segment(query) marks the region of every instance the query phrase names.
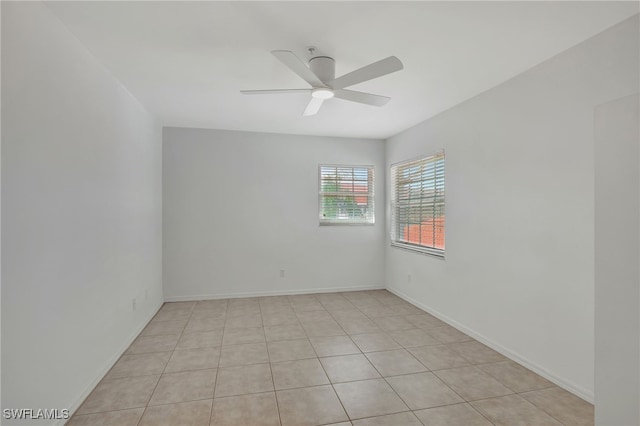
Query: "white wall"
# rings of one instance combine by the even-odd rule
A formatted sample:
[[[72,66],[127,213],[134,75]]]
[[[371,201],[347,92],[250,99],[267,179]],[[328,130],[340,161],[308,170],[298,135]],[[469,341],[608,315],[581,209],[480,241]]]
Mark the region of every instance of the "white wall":
[[[539,371],[588,400],[594,400],[594,110],[596,105],[638,91],[638,15],[486,92],[388,140],[386,165],[444,148],[446,152],[446,261],[386,246],[386,274],[388,287],[415,301],[486,342]]]
[[[640,371],[638,363],[640,359],[639,289],[640,275],[638,259],[640,255],[639,225],[639,184],[640,98],[637,94],[598,106],[595,113],[595,358],[595,411],[596,425],[640,425],[638,407],[640,400]]]
[[[172,300],[375,287],[384,287],[384,141],[177,128],[165,128],[163,141],[164,287],[165,300]],[[376,223],[372,226],[318,226],[318,164],[375,165],[375,203]],[[280,277],[280,269],[285,269],[285,278]]]
[[[161,128],[151,115],[92,57],[41,2],[2,2],[2,348],[2,408],[75,408],[158,307],[162,300],[161,267]],[[137,310],[133,312],[131,299],[137,297]]]

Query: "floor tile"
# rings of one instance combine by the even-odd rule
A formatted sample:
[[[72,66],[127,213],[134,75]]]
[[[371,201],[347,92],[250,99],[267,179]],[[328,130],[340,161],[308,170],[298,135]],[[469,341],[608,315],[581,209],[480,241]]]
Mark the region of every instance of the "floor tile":
[[[185,333],[201,332],[206,331],[211,331],[220,329],[224,327],[225,323],[225,318],[191,318],[187,324],[184,330]]]
[[[291,304],[286,296],[265,296],[260,298],[259,303],[260,308],[263,312],[269,309],[275,310],[285,308],[291,308]]]
[[[428,329],[440,327],[447,325],[444,322],[429,314],[422,313],[420,314],[412,315],[408,315],[403,317],[408,321],[414,325],[419,328]]]
[[[144,408],[137,408],[135,409],[131,409],[93,414],[90,414],[78,416],[74,416],[65,426],[137,426],[138,423],[144,411]]]
[[[166,374],[161,377],[148,405],[157,405],[213,398],[216,376],[216,369],[209,369]]]
[[[554,388],[546,389],[524,393],[521,396],[558,420],[568,425],[592,425],[594,422],[594,406],[578,397],[560,388]]]
[[[165,369],[165,373],[193,370],[217,368],[219,359],[220,348],[197,348],[195,349],[175,350],[170,360]]]
[[[492,423],[466,402],[462,404],[458,404],[438,407],[413,412],[425,426],[440,426],[449,425],[472,426],[492,426]]]
[[[273,341],[288,340],[307,338],[307,336],[304,330],[300,324],[296,323],[296,324],[281,325],[273,326],[266,326],[264,329],[266,340],[269,342]]]
[[[337,300],[326,302],[322,302],[321,300],[321,304],[325,307],[325,309],[330,312],[333,311],[349,309],[355,309],[354,305],[353,305],[348,301],[345,299],[341,300]]]
[[[435,345],[408,349],[414,356],[430,370],[436,370],[467,366],[471,364],[456,352],[445,345]]]
[[[280,415],[282,422],[282,426],[311,426],[348,421],[348,418],[336,394],[331,385],[281,391],[277,391],[277,398]]]
[[[271,342],[268,343],[268,349],[270,362],[276,362],[315,358],[316,358],[316,354],[308,339],[299,339],[297,340],[290,340]]]
[[[165,311],[160,310],[153,319],[155,321],[164,321],[183,320],[187,320],[191,315],[191,310],[168,310],[170,311],[164,310]]]
[[[437,377],[432,373],[426,373],[412,374],[387,378],[387,381],[403,400],[412,410],[416,410],[463,402],[463,399],[454,392]]]
[[[173,426],[178,425],[201,426],[208,426],[209,423],[212,400],[202,400],[180,403],[147,407],[141,420],[138,426]]]
[[[217,311],[221,311],[226,312],[228,301],[227,299],[213,299],[211,300],[205,300],[197,301],[193,309],[195,311],[204,310]]]
[[[302,321],[302,325],[308,337],[318,337],[337,336],[346,334],[336,321],[332,319],[327,320],[309,321]]]
[[[386,316],[382,317],[373,318],[373,322],[379,327],[385,331],[388,331],[406,330],[415,328],[415,326],[401,316]]]
[[[367,318],[362,319],[352,319],[338,320],[338,322],[348,335],[356,334],[371,333],[381,332],[382,330],[371,320]]]
[[[471,342],[455,343],[447,345],[466,359],[472,364],[483,364],[504,361],[507,359],[502,355],[477,341],[469,341]]]
[[[372,417],[353,421],[353,426],[422,426],[422,424],[412,412],[403,412],[401,413]]]
[[[335,310],[331,311],[330,314],[337,322],[349,320],[363,320],[368,318],[364,314],[354,307],[353,309]]]
[[[313,337],[309,339],[319,357],[344,355],[361,353],[360,351],[349,336],[332,336],[328,337]]]
[[[246,366],[219,368],[218,373],[215,390],[215,398],[227,396],[231,396],[272,391],[274,390],[270,364],[255,364]]]
[[[377,378],[381,377],[376,370],[364,355],[359,354],[349,355],[321,358],[319,358],[331,382],[335,383],[355,381]]]
[[[223,345],[228,345],[248,343],[258,343],[265,342],[264,332],[263,328],[247,328],[225,329],[223,337]]]
[[[443,343],[455,343],[469,341],[473,340],[472,338],[465,334],[450,326],[444,326],[440,327],[432,328],[427,330],[428,334],[435,338]]]
[[[368,333],[353,335],[351,337],[354,343],[364,352],[381,351],[401,348],[401,346],[386,333]]]
[[[229,345],[221,347],[219,367],[226,367],[252,364],[269,363],[269,357],[267,351],[267,345],[264,343],[248,343],[250,344]]]
[[[153,321],[147,325],[140,335],[141,336],[164,335],[181,334],[187,322],[186,320],[173,320],[171,321]]]
[[[182,333],[175,349],[190,349],[221,346],[222,342],[223,330],[221,329],[211,331],[203,332]]]
[[[518,393],[546,388],[553,387],[553,383],[512,361],[505,361],[496,363],[479,365],[478,368],[490,375],[515,392]]]
[[[512,391],[490,376],[475,367],[462,367],[451,369],[434,371],[434,373],[457,393],[468,401],[476,400],[512,394]]]
[[[378,301],[372,297],[360,297],[362,298],[353,299],[349,301],[361,311],[368,309],[377,308],[381,308],[386,307]]]
[[[297,295],[288,295],[287,297],[290,303],[293,304],[301,304],[309,303],[318,302],[318,300],[315,295],[311,294],[299,294]]]
[[[77,411],[78,415],[142,407],[146,406],[155,388],[160,376],[155,375],[153,376],[145,376],[107,380],[102,381],[92,392]]]
[[[315,311],[326,311],[322,305],[318,302],[314,302],[310,303],[292,303],[292,307],[294,311],[294,312],[299,313]]]
[[[401,412],[410,410],[402,401],[384,379],[369,380],[337,384],[333,385],[351,420]]]
[[[271,364],[273,374],[273,378],[276,390],[281,390],[329,384],[329,380],[326,375],[323,368],[317,358],[311,359],[288,361]]]
[[[279,295],[275,296],[263,296],[259,297],[259,303],[261,307],[269,305],[290,305],[289,301],[288,296],[284,295]]]
[[[311,311],[303,312],[296,313],[296,315],[301,322],[327,321],[333,320],[332,316],[325,310],[319,310],[315,311]]]
[[[165,352],[174,350],[179,337],[178,335],[158,335],[154,336],[146,336],[138,337],[131,345],[125,353],[126,354],[133,354],[157,352]]]
[[[427,371],[427,369],[412,355],[404,349],[376,352],[368,352],[365,355],[383,377],[414,373]]]
[[[227,318],[239,317],[249,315],[257,315],[262,314],[258,303],[257,302],[254,304],[241,305],[235,304],[230,304],[227,309]]]
[[[217,398],[214,399],[211,417],[211,426],[280,426],[280,420],[274,391],[265,393]]]
[[[248,308],[259,307],[260,297],[242,297],[240,298],[235,298],[229,299],[228,308]]]
[[[394,306],[398,304],[403,305],[408,303],[399,297],[391,293],[386,290],[382,289],[376,294],[374,296],[376,299],[386,306]]]
[[[299,320],[293,311],[289,312],[262,313],[263,325],[265,326],[285,325],[290,324],[300,324]]]
[[[431,345],[439,345],[440,342],[428,334],[424,331],[420,329],[410,329],[412,330],[395,331],[389,333],[392,338],[401,345],[406,348],[410,348]]]
[[[193,301],[185,301],[183,302],[165,302],[161,308],[159,312],[172,311],[176,311],[180,310],[187,311],[191,311],[197,303]]]
[[[501,397],[486,399],[479,401],[472,402],[471,404],[496,425],[499,426],[521,425],[542,426],[548,425],[553,426],[562,424],[529,402],[517,395],[510,395]]]
[[[171,352],[156,352],[154,353],[149,353],[129,355],[123,355],[105,377],[105,379],[111,379],[127,377],[150,375],[161,375],[171,355]]]
[[[262,315],[259,313],[255,314],[251,314],[232,317],[227,318],[225,324],[225,328],[249,328],[262,327]]]
[[[292,305],[286,304],[288,305],[273,305],[261,306],[261,314],[263,318],[263,324],[266,317],[277,315],[281,315],[294,316],[295,318],[295,312],[291,306]]]
[[[395,315],[395,312],[390,308],[383,305],[378,306],[372,305],[367,305],[369,306],[358,307],[367,317],[372,318],[376,318]]]
[[[189,320],[217,320],[217,324],[224,324],[226,317],[226,310],[207,310],[204,309],[200,310],[194,310]],[[219,326],[215,328],[220,328]]]
[[[413,315],[422,314],[425,312],[420,309],[410,304],[405,302],[406,303],[400,303],[396,304],[388,305],[394,312],[397,315]]]

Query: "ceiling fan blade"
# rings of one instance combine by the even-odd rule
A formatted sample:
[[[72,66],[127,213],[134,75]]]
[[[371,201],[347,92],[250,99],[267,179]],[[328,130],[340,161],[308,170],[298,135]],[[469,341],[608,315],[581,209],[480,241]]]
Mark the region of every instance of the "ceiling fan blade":
[[[403,66],[402,62],[395,56],[391,56],[344,75],[329,82],[326,84],[335,89],[340,89],[366,81],[401,70]]]
[[[273,50],[271,53],[298,75],[313,87],[321,87],[325,85],[293,52],[282,50]]]
[[[310,93],[312,89],[273,89],[271,90],[241,90],[240,92],[243,94],[251,94],[249,95],[258,94],[270,94],[293,93]]]
[[[346,100],[375,106],[383,106],[391,99],[388,97],[377,95],[361,92],[343,89],[339,89],[334,91],[334,97]]]
[[[323,99],[317,98],[312,97],[303,114],[305,116],[309,116],[317,114],[320,108],[323,103]]]

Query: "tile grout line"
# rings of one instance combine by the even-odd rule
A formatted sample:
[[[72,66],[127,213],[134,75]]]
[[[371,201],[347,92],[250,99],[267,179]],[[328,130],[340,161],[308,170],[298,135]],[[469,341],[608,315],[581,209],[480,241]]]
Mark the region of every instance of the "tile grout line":
[[[136,425],[139,425],[143,418],[149,407],[150,402],[157,389],[161,379],[165,372],[167,367],[171,361],[175,352],[175,349],[181,337],[184,332],[184,327],[182,331],[176,340],[176,342],[172,351],[172,355],[170,356],[161,373],[158,378],[158,380],[153,390],[150,395],[145,407]],[[185,329],[193,314],[193,309],[195,306],[195,301],[191,308],[190,314],[185,325]],[[166,301],[163,305],[163,308],[166,304]]]
[[[215,400],[215,392],[218,385],[218,379],[220,368],[220,362],[222,354],[222,345],[224,337],[224,331],[225,329],[228,310],[228,299],[223,306],[225,306],[224,315],[224,322],[222,330],[222,335],[220,339],[220,344],[219,348],[218,359],[215,378],[213,390],[212,395],[212,400],[208,420],[209,418],[208,424],[211,425],[214,408]]]
[[[278,415],[278,420],[280,425],[282,426],[282,421],[278,399],[277,391],[275,385],[275,380],[273,374],[273,369],[271,363],[271,359],[270,355],[267,341],[266,337],[266,333],[264,333],[265,337],[265,345],[267,354],[268,362],[269,367],[271,375],[273,390],[273,392],[276,404],[276,408]],[[260,311],[261,323],[263,326],[263,333],[264,331],[264,322],[262,312],[262,305],[258,304]]]

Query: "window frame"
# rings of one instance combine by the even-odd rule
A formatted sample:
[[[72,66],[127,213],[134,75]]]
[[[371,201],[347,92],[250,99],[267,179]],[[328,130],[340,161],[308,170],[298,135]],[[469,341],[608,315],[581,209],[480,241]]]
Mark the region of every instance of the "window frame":
[[[390,246],[432,256],[441,259],[445,259],[446,239],[446,203],[445,199],[446,189],[446,175],[445,149],[394,163],[389,166],[390,186],[390,218],[389,222],[390,230]],[[437,199],[441,197],[442,211],[442,230],[445,243],[442,249],[437,247],[418,244],[397,239],[399,208],[397,199],[399,191],[397,179],[397,172],[399,167],[408,166],[414,163],[420,163],[425,161],[425,165],[432,161],[434,169],[434,200],[432,201],[434,213],[430,218],[434,221],[435,227],[435,210],[438,203]],[[442,172],[438,174],[436,163],[440,156],[443,161],[442,168]],[[438,178],[443,180],[441,194],[438,194],[437,183]],[[410,182],[424,182],[424,179],[417,179]],[[421,211],[420,216],[420,224],[424,220]],[[420,195],[420,200],[424,199],[421,188]]]
[[[319,226],[370,226],[375,225],[375,167],[371,165],[332,164],[318,164],[318,214]],[[322,168],[334,168],[361,169],[366,169],[367,173],[368,191],[366,195],[368,201],[367,206],[368,213],[361,222],[348,219],[327,219],[323,218],[323,200],[327,193],[322,190]],[[353,191],[349,193],[346,191],[345,196],[364,196]]]

